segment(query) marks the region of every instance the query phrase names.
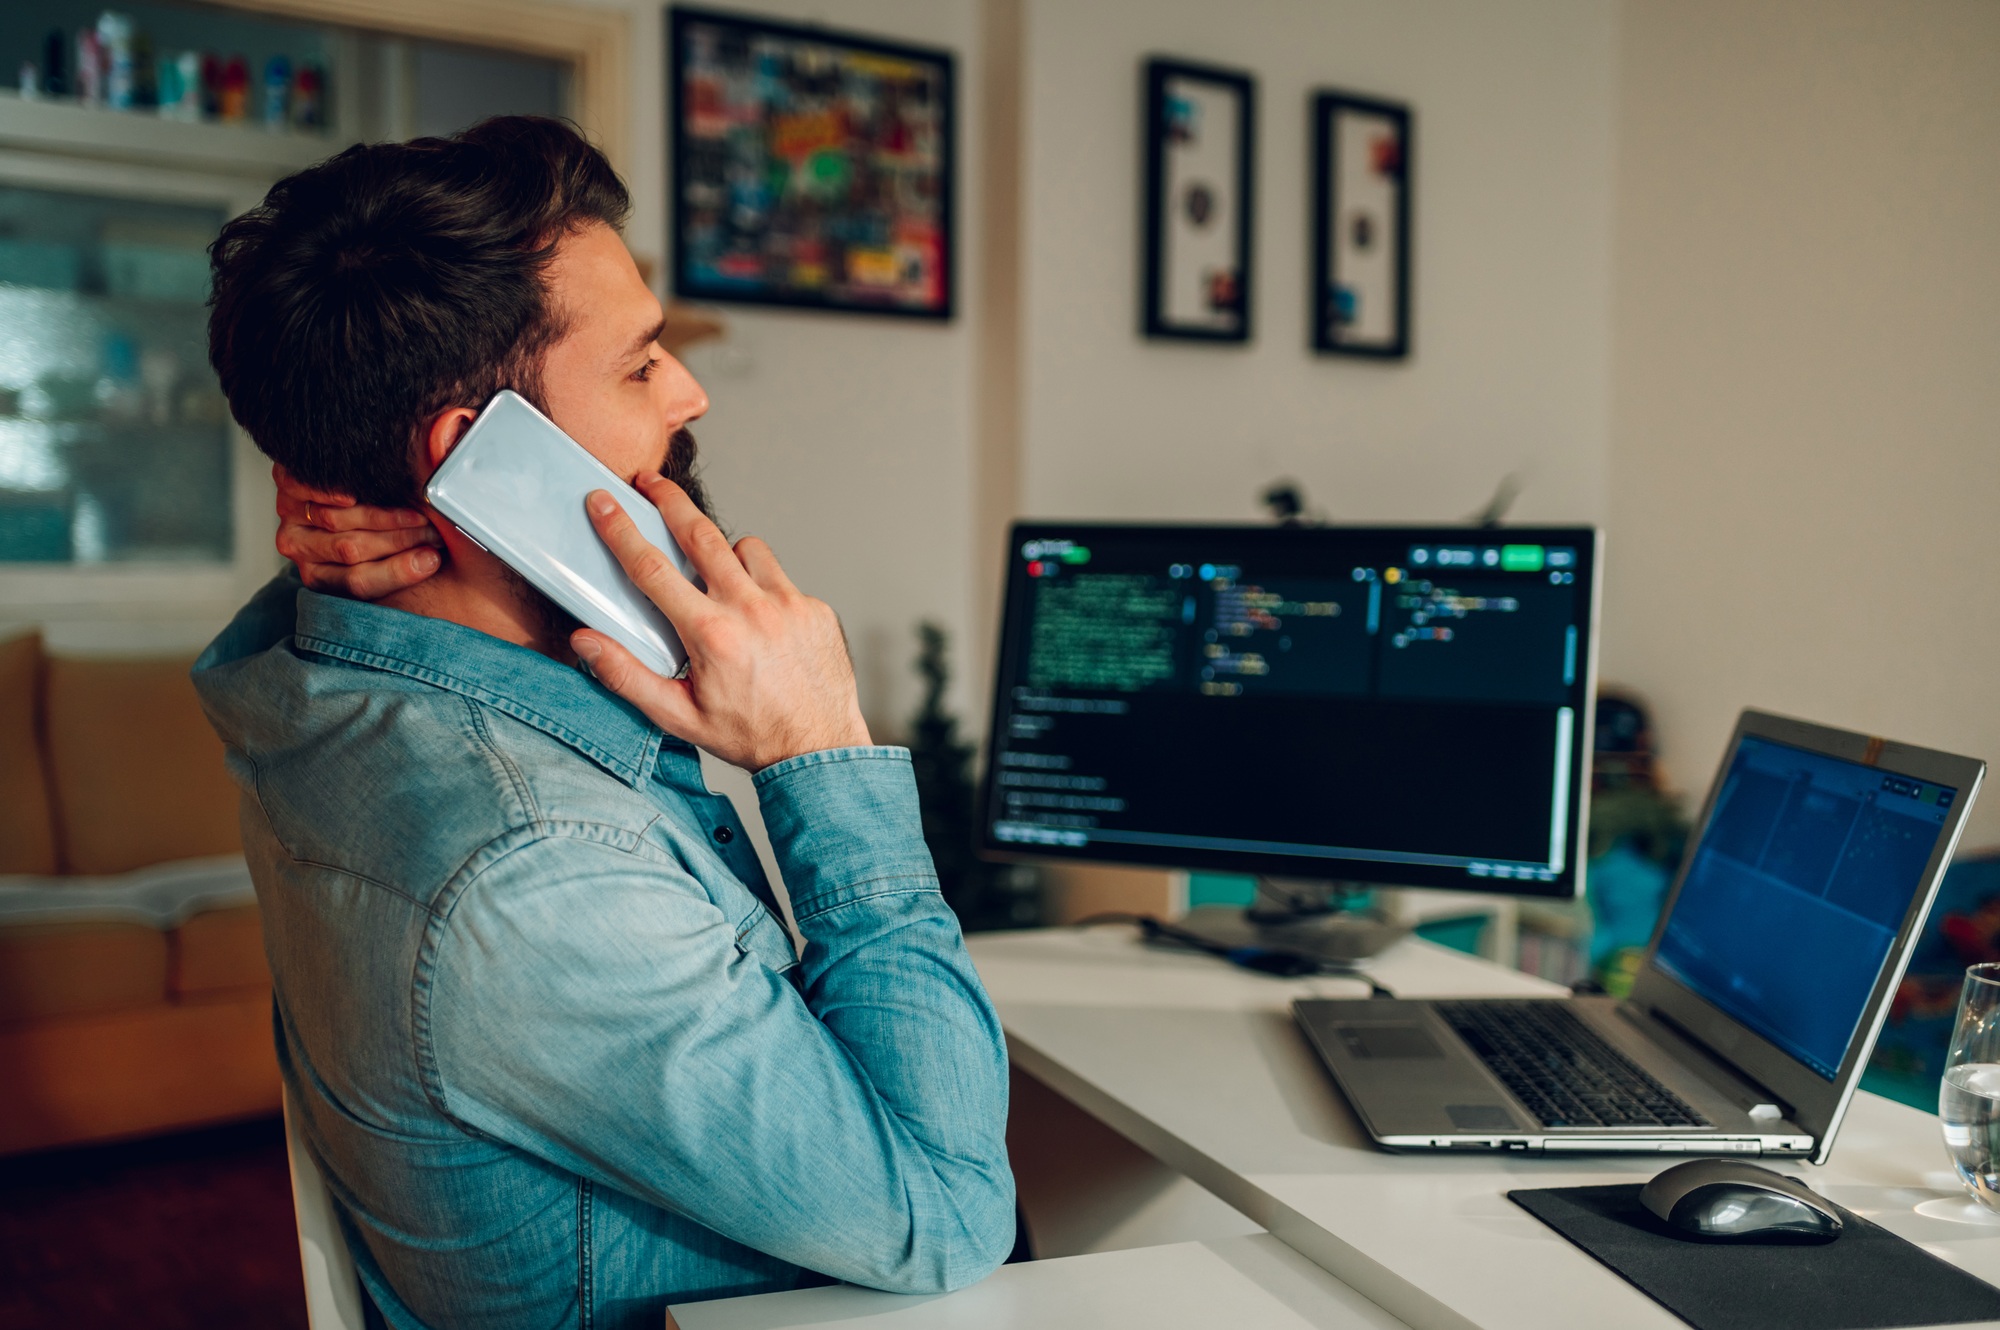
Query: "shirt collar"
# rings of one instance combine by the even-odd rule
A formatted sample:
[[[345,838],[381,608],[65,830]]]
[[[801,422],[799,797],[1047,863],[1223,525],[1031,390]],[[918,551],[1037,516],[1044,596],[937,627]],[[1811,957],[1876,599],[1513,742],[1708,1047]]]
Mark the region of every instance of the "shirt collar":
[[[640,712],[586,676],[547,657],[454,622],[302,590],[298,594],[294,644],[298,650],[412,678],[467,697],[505,713],[561,741],[636,789],[653,769],[663,744],[678,749],[689,747],[651,724]]]

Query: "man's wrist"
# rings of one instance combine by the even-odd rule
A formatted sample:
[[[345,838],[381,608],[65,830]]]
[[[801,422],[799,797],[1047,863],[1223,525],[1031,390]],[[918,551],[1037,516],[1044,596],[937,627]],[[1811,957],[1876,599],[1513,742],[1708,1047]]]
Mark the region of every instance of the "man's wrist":
[[[790,742],[776,745],[768,755],[761,755],[749,765],[754,774],[800,757],[819,752],[844,752],[875,747],[865,722],[857,712],[843,725],[830,727],[822,734],[795,737]]]
[[[886,762],[908,769],[911,753],[904,747],[863,742],[844,746],[820,748],[794,754],[774,761],[753,773],[753,780],[760,791],[796,772],[811,768],[840,763],[873,762]]]

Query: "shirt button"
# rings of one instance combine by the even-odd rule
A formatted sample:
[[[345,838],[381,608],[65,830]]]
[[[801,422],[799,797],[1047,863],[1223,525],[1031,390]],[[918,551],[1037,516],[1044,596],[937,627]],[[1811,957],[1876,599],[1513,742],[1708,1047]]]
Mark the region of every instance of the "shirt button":
[[[720,844],[727,845],[734,839],[734,831],[728,826],[717,826],[713,832],[714,839]]]

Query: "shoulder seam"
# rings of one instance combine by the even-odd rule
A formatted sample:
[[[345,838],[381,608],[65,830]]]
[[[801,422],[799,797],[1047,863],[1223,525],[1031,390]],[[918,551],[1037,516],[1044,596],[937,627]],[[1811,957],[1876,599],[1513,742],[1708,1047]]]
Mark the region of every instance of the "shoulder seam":
[[[514,789],[515,794],[530,825],[539,831],[544,825],[542,815],[524,775],[510,756],[501,748],[483,714],[481,705],[472,698],[462,697],[476,735],[502,769]]]
[[[490,707],[562,741],[635,788],[643,781],[645,760],[636,763],[611,753],[565,724],[532,707],[483,686],[427,665],[377,651],[363,650],[311,634],[295,633],[293,640],[298,649],[349,665],[403,677]],[[658,750],[656,737],[648,742],[648,752]]]
[[[246,753],[241,753],[242,760],[249,769],[251,777],[251,801],[271,837],[295,864],[336,874],[377,888],[405,901],[423,913],[430,913],[430,907],[423,901],[393,884],[344,866],[319,860],[296,852],[279,833],[272,819],[262,791],[262,772],[255,759]]]

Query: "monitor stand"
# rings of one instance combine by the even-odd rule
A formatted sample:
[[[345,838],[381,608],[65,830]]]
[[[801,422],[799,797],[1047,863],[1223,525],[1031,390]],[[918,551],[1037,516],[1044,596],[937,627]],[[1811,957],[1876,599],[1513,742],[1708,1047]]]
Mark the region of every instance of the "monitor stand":
[[[1396,920],[1377,908],[1358,908],[1358,900],[1369,888],[1369,884],[1260,876],[1255,899],[1247,910],[1226,906],[1196,906],[1179,926],[1208,940],[1227,947],[1253,946],[1294,951],[1328,963],[1343,964],[1371,957],[1411,931],[1411,925]]]

